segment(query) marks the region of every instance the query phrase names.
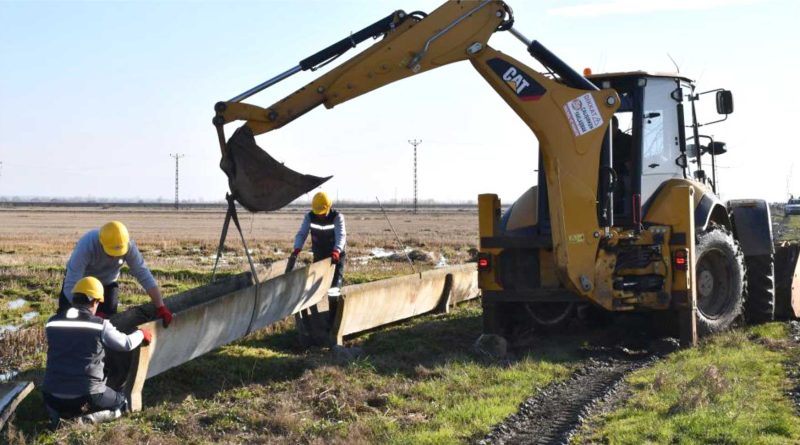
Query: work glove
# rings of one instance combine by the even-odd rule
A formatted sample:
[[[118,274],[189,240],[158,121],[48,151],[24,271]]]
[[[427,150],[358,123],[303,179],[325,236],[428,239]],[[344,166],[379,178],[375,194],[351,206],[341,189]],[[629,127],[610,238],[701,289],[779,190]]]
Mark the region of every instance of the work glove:
[[[172,321],[173,315],[165,305],[160,305],[162,306],[157,307],[156,312],[157,318],[161,318],[163,326],[167,328]]]
[[[145,329],[139,329],[139,331],[141,331],[143,335],[143,339],[142,344],[146,346],[150,344],[152,340],[152,336],[151,332]]]
[[[339,250],[335,249],[332,252],[331,256],[331,260],[333,264],[338,264],[340,260],[340,254]]]
[[[297,248],[295,249],[294,249],[287,262],[286,268],[284,273],[288,273],[292,271],[293,270],[296,263],[297,258],[301,250],[301,249]]]

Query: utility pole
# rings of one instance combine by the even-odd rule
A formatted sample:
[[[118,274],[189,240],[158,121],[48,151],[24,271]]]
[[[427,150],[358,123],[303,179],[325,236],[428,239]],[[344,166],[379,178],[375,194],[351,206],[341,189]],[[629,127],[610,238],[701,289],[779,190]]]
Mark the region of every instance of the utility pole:
[[[169,155],[175,159],[175,210],[179,209],[179,159],[185,156],[184,154],[175,153]]]
[[[414,180],[413,178],[414,185],[413,208],[413,213],[416,214],[417,212],[418,199],[417,178],[417,146],[421,144],[422,140],[418,141],[415,138],[413,141],[411,140],[408,141],[409,144],[413,145],[414,149]]]

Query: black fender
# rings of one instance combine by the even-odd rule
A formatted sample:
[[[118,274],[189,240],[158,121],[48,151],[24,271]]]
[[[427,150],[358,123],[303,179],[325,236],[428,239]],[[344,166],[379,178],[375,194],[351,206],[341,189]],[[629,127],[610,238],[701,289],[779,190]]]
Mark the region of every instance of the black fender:
[[[766,201],[755,199],[744,199],[742,200],[731,200],[727,202],[728,213],[733,224],[734,236],[738,241],[745,256],[773,255],[774,251],[770,210]]]
[[[705,186],[701,184],[690,180],[673,178],[662,183],[659,186],[645,203],[642,208],[642,214],[645,216],[643,221],[648,221],[649,214],[651,209],[658,205],[659,197],[662,193],[666,193],[667,188],[682,186],[691,186],[694,190],[693,197],[695,205],[694,215],[695,225],[695,231],[700,232],[705,231],[712,222],[727,228],[733,230],[732,224],[726,204],[722,201]]]
[[[727,207],[717,196],[712,193],[704,193],[696,203],[694,215],[695,219],[695,227],[698,232],[706,230],[711,222],[724,226],[733,231],[733,227]]]

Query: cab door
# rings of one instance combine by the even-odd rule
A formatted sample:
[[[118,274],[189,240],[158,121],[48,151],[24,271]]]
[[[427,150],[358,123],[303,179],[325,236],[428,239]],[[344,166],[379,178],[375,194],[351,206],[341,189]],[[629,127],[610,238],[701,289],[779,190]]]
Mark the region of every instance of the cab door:
[[[680,145],[678,111],[678,102],[672,96],[678,85],[674,79],[648,77],[644,92],[643,108],[642,112],[641,183],[642,202],[646,202],[661,183],[672,178],[683,178],[683,169],[675,162],[680,154]]]

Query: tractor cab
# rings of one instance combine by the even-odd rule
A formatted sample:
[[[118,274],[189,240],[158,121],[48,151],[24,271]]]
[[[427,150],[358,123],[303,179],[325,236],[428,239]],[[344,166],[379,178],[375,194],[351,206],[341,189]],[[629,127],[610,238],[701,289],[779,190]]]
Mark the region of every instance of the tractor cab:
[[[713,191],[717,192],[715,156],[726,152],[726,144],[700,133],[700,127],[725,120],[733,110],[733,103],[730,91],[720,89],[697,93],[693,81],[677,74],[650,73],[641,71],[599,74],[587,77],[600,88],[615,88],[621,99],[621,105],[611,122],[610,166],[614,177],[612,182],[614,225],[628,227],[636,225],[640,209],[664,182],[673,178],[690,179],[704,184]],[[698,103],[704,94],[716,92],[716,112],[726,117],[702,124],[698,120]]]

